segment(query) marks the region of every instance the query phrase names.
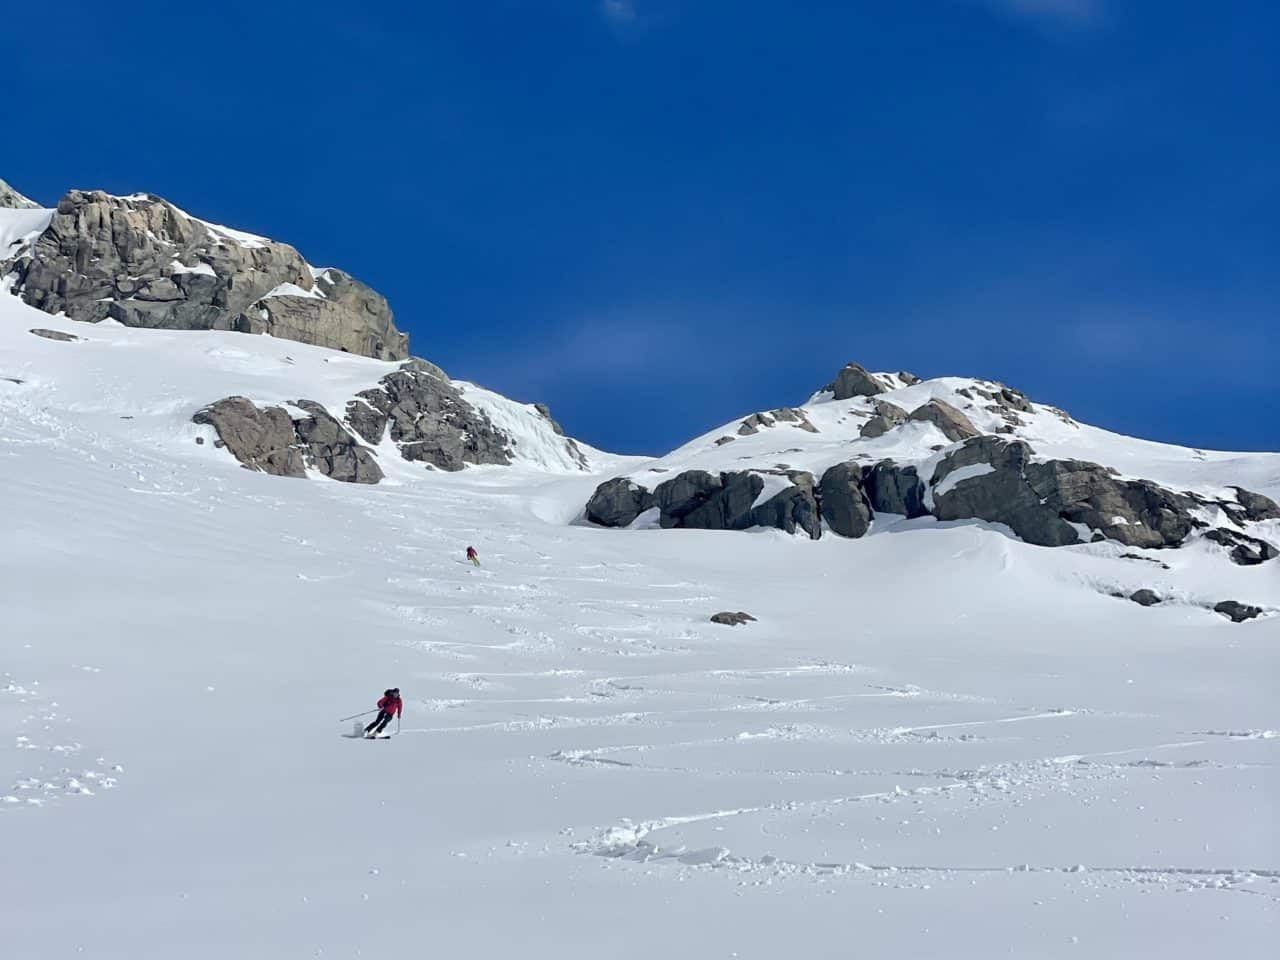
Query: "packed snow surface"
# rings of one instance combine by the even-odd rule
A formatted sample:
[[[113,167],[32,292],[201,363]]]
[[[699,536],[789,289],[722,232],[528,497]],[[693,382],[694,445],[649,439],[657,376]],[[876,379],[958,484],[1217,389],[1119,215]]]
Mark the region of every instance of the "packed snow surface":
[[[315,399],[334,410],[395,366],[260,336],[135,330],[49,318],[0,293],[0,580],[5,610],[0,665],[0,952],[14,958],[570,957],[1261,957],[1274,945],[1280,894],[1280,840],[1277,836],[1280,617],[1235,624],[1188,602],[1144,608],[1104,593],[1148,587],[1189,600],[1230,598],[1280,607],[1275,564],[1238,569],[1207,549],[1126,552],[1111,544],[1039,549],[979,524],[881,523],[863,540],[676,530],[604,530],[569,523],[600,479],[645,467],[588,450],[592,474],[559,459],[546,431],[515,466],[434,475],[379,450],[389,481],[373,487],[271,477],[242,469],[189,419],[198,405],[237,392],[261,402]],[[1198,484],[1226,483],[1211,468],[1233,458],[1120,439],[1054,418],[1057,450],[1103,444]],[[375,743],[351,738],[354,715],[395,684],[407,698],[399,735]],[[531,409],[464,384],[464,395],[516,423]],[[782,425],[724,446],[729,450],[786,432],[787,445],[817,450],[810,434]],[[717,610],[748,610],[759,622],[731,629],[707,622]],[[65,344],[27,334],[40,325],[86,338]]]

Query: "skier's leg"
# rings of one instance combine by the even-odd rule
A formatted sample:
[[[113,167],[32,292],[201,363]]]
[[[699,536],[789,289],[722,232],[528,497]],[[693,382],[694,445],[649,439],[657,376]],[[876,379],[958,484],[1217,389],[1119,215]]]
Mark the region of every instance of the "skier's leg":
[[[379,716],[377,725],[374,731],[375,736],[382,733],[382,732],[389,723],[392,716],[390,713],[383,712]]]

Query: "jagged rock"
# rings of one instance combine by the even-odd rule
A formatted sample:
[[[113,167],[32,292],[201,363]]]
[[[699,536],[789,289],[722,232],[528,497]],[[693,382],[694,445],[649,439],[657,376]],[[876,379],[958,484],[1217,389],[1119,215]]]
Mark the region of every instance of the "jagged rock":
[[[548,423],[555,434],[564,438],[565,434],[563,429],[556,419],[552,415],[550,409],[545,403],[533,403],[535,409]]]
[[[295,433],[303,446],[305,459],[322,473],[338,481],[360,483],[379,483],[385,476],[371,453],[357,442],[347,430],[319,404],[312,401],[299,400],[296,405],[309,413],[310,417],[294,421]]]
[[[811,539],[819,539],[821,535],[821,522],[818,502],[815,496],[813,476],[807,472],[795,471],[787,474],[793,485],[751,510],[751,525],[777,528],[793,535],[798,528],[808,534]]]
[[[1231,488],[1235,491],[1237,500],[1244,509],[1246,517],[1249,521],[1257,522],[1274,519],[1280,519],[1280,505],[1266,496],[1236,486]]]
[[[299,478],[305,476],[305,465],[302,451],[299,446],[291,417],[282,407],[260,409],[247,398],[236,396],[219,400],[197,412],[192,419],[194,423],[211,425],[217,432],[220,446],[225,446],[244,467],[273,475]]]
[[[932,423],[951,441],[956,442],[977,436],[979,432],[964,414],[953,406],[939,399],[933,399],[912,411],[908,416],[908,420]]]
[[[599,485],[586,505],[585,518],[592,523],[608,527],[624,527],[629,525],[641,514],[655,505],[654,495],[647,489],[626,478],[615,478]]]
[[[1162,598],[1152,590],[1144,588],[1136,591],[1129,595],[1128,599],[1142,606],[1147,607],[1156,605],[1162,602]]]
[[[38,204],[16,191],[5,180],[0,180],[0,208],[17,209],[32,209],[39,208]]]
[[[347,423],[367,442],[377,444],[389,423],[391,437],[406,460],[425,462],[443,470],[456,471],[468,464],[511,464],[510,440],[489,421],[487,416],[467,403],[438,367],[415,359],[382,379],[380,387],[362,392],[346,408]]]
[[[1218,602],[1213,608],[1214,611],[1228,618],[1233,622],[1238,623],[1260,616],[1263,610],[1259,607],[1245,604],[1232,600]]]
[[[1044,463],[1031,463],[1031,447],[1020,441],[1009,441],[993,436],[974,437],[939,463],[932,478],[933,514],[943,520],[976,519],[1007,524],[1022,540],[1047,547],[1077,543],[1081,539],[1074,524],[1082,524],[1130,547],[1169,547],[1181,544],[1195,526],[1190,512],[1196,502],[1145,480],[1123,481],[1115,478],[1101,465],[1080,461],[1055,460]],[[972,467],[949,484],[948,475]]]
[[[871,397],[885,392],[890,388],[857,363],[850,362],[841,369],[832,383],[826,388],[832,391],[835,400],[845,400],[861,396]]]
[[[756,622],[757,618],[743,611],[721,611],[711,616],[710,621],[714,623],[733,626],[740,625],[744,625],[749,622]]]
[[[806,413],[802,410],[790,407],[783,407],[772,411],[773,418],[777,421],[794,424],[798,428],[813,433],[821,432],[809,420]]]
[[[28,331],[37,336],[54,341],[65,342],[72,342],[79,341],[81,338],[69,333],[43,328],[33,328]]]
[[[755,413],[744,419],[740,425],[737,432],[741,436],[753,435],[759,432],[760,427],[770,427],[774,426],[774,420],[767,414],[759,413]]]
[[[893,404],[882,400],[877,399],[872,402],[877,413],[860,428],[860,437],[872,439],[883,435],[896,426],[906,421],[907,415],[905,411]]]
[[[753,503],[763,488],[764,480],[754,473],[742,472],[714,475],[698,469],[682,473],[658,486],[653,493],[660,511],[659,523],[665,528],[684,527],[713,530],[742,530],[752,526]]]
[[[873,508],[863,488],[863,470],[857,462],[850,461],[833,466],[823,473],[818,490],[818,498],[821,514],[833,532],[845,537],[856,538],[864,536],[870,527],[873,516]]]
[[[900,466],[888,459],[864,470],[862,482],[868,501],[875,513],[886,513],[900,515],[910,518],[928,515],[924,500],[924,487],[915,466]]]
[[[382,359],[401,359],[407,355],[407,337],[396,329],[384,298],[339,270],[314,273],[291,245],[239,235],[189,216],[157,196],[116,197],[102,192],[71,190],[60,201],[48,227],[32,246],[8,265],[16,277],[14,289],[26,303],[52,314],[62,312],[77,321],[96,322],[109,318],[128,326],[188,330],[232,330],[260,332]]]
[[[735,437],[726,435],[718,438],[714,441],[716,446],[722,446],[735,440]]]
[[[1217,528],[1204,532],[1204,538],[1229,549],[1229,558],[1235,563],[1244,566],[1256,565],[1275,558],[1280,552],[1275,546],[1269,542],[1224,528]]]

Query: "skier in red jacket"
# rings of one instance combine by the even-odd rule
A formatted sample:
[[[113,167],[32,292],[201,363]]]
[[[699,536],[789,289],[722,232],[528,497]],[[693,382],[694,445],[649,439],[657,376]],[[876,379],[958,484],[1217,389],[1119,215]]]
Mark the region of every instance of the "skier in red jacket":
[[[393,716],[398,718],[402,712],[403,704],[400,694],[399,688],[392,688],[385,691],[383,697],[376,702],[379,712],[377,716],[365,729],[365,737],[376,737],[389,723]]]
[[[468,546],[466,552],[467,559],[471,561],[475,567],[479,567],[480,563],[477,552],[473,546]]]

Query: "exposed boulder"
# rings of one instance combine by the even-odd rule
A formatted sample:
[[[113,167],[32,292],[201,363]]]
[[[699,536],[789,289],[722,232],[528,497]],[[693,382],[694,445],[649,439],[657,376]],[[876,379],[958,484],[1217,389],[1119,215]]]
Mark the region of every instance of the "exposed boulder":
[[[1228,549],[1230,558],[1234,563],[1244,566],[1256,565],[1275,558],[1280,552],[1275,546],[1269,542],[1224,528],[1218,528],[1205,531],[1204,538]]]
[[[366,442],[377,445],[389,424],[390,435],[406,460],[426,463],[443,470],[456,471],[468,464],[511,464],[510,440],[496,428],[484,413],[468,404],[439,368],[415,358],[381,380],[379,388],[363,391],[346,407],[347,422]]]
[[[407,355],[407,337],[396,329],[384,298],[338,270],[313,271],[293,247],[229,230],[195,219],[157,196],[145,195],[120,196],[72,189],[60,201],[50,223],[34,244],[9,264],[16,277],[14,289],[25,302],[49,313],[63,313],[77,321],[97,322],[110,318],[128,326],[188,330],[234,330],[264,333],[382,359],[401,359]]]
[[[888,513],[913,518],[928,515],[924,500],[925,488],[915,466],[900,466],[890,460],[884,460],[869,468],[864,469],[862,483],[868,502],[875,513]]]
[[[808,472],[794,471],[787,474],[792,485],[754,508],[751,514],[752,525],[777,528],[793,535],[798,529],[804,531],[812,539],[819,539],[821,535],[821,524],[819,507],[814,488],[814,478]]]
[[[1054,460],[1044,463],[1031,463],[1031,448],[1024,443],[991,436],[974,437],[939,463],[931,480],[934,515],[943,520],[976,519],[1007,524],[1024,541],[1048,547],[1079,543],[1078,523],[1126,545],[1140,547],[1169,547],[1181,544],[1195,526],[1190,512],[1196,502],[1145,480],[1119,481],[1100,465],[1081,461]]]
[[[282,407],[259,408],[245,397],[228,397],[209,405],[193,415],[193,423],[212,425],[219,436],[217,445],[228,449],[244,467],[278,476],[303,477],[308,466],[337,481],[360,483],[378,483],[384,476],[370,452],[359,444],[351,434],[319,404],[308,400],[299,400],[296,405],[309,415],[295,419]]]
[[[1245,604],[1232,600],[1218,602],[1213,608],[1214,611],[1228,618],[1233,622],[1238,623],[1260,616],[1263,610],[1259,607]]]
[[[627,478],[614,478],[599,485],[587,504],[585,514],[588,522],[607,527],[625,527],[632,523],[641,514],[655,505],[654,495],[647,489]]]
[[[237,396],[221,399],[199,411],[192,417],[193,423],[211,425],[219,435],[218,445],[227,448],[244,467],[273,475],[299,478],[305,476],[305,462],[294,429],[292,418],[282,407],[259,408],[247,398]]]
[[[311,416],[294,421],[294,429],[309,464],[334,480],[358,483],[377,483],[383,479],[384,475],[372,454],[357,442],[345,428],[319,404],[309,400],[299,400],[296,405],[308,412]]]
[[[933,399],[912,411],[908,416],[908,420],[932,423],[952,442],[957,442],[979,435],[979,432],[962,412],[944,401],[937,399]]]
[[[710,621],[714,623],[733,626],[740,625],[744,625],[749,622],[756,622],[757,618],[743,611],[721,611],[711,616]]]
[[[845,537],[856,538],[865,535],[869,528],[874,515],[871,504],[863,487],[863,470],[856,462],[850,461],[830,467],[822,476],[818,489],[818,498],[821,514],[833,532]]]
[[[43,328],[33,328],[28,331],[32,334],[45,339],[62,342],[74,342],[82,339],[74,335],[59,331]]]
[[[1162,598],[1152,590],[1144,588],[1131,593],[1128,597],[1128,599],[1142,606],[1147,607],[1156,605],[1162,602]]]
[[[1254,522],[1276,519],[1280,519],[1280,505],[1266,496],[1238,487],[1233,487],[1238,502],[1244,509],[1247,520]]]
[[[835,400],[845,400],[860,396],[871,397],[885,392],[892,388],[871,374],[859,364],[850,362],[841,369],[832,383],[826,388],[832,391]]]
[[[872,402],[877,414],[860,427],[860,436],[864,438],[874,438],[882,436],[894,427],[906,421],[907,415],[905,411],[893,404],[882,400],[877,399]]]
[[[40,205],[14,190],[5,180],[0,180],[0,208],[17,209],[36,209]]]
[[[658,486],[653,493],[660,511],[660,525],[665,528],[680,527],[714,530],[742,530],[753,525],[752,515],[754,502],[764,487],[764,480],[758,474],[743,472],[712,474],[698,469],[682,473]]]

